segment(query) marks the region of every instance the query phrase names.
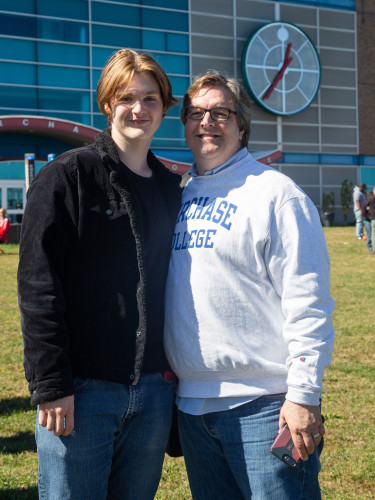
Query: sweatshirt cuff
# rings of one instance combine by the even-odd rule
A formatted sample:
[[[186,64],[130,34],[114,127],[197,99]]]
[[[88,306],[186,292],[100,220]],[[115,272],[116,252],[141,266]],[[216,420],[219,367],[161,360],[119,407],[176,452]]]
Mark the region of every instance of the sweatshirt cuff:
[[[321,391],[313,392],[315,391],[307,391],[306,388],[289,387],[286,395],[286,399],[294,403],[304,405],[319,406],[321,401]]]

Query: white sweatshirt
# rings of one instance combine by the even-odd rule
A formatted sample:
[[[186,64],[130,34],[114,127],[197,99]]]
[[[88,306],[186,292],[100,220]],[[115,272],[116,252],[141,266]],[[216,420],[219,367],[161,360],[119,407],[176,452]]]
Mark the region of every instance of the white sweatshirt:
[[[193,177],[184,189],[181,210],[177,219],[166,291],[165,344],[168,359],[179,380],[178,395],[182,397],[202,398],[259,396],[287,392],[287,399],[295,403],[319,405],[324,369],[331,361],[334,333],[331,317],[334,304],[329,291],[330,266],[325,240],[317,210],[309,198],[288,177],[256,161],[247,152],[239,161],[213,175]]]

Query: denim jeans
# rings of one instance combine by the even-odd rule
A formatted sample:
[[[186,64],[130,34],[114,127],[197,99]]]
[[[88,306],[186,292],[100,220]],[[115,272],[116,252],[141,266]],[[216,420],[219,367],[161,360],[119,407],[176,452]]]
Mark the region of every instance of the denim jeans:
[[[318,477],[320,466],[319,456],[323,445],[323,440],[306,462],[301,461],[293,470],[269,452],[278,431],[278,423],[281,406],[285,400],[285,393],[269,396],[261,397],[249,403],[227,411],[195,416],[179,412],[179,421],[180,437],[191,489],[194,500],[303,500],[317,500],[321,498]]]
[[[363,236],[364,221],[360,210],[356,209],[358,210],[354,210],[355,219],[356,223],[356,237],[358,238],[362,238]]]
[[[364,227],[365,225],[367,239],[366,242],[368,250],[372,250],[372,239],[371,222],[366,220],[364,222]]]
[[[109,499],[144,500],[153,499],[159,484],[165,451],[170,429],[176,382],[164,379],[161,373],[143,375],[136,387],[96,380],[75,379],[75,408],[74,412],[75,424],[73,432],[67,437],[58,437],[38,424],[38,419],[36,426],[36,435],[39,463],[39,498],[49,500],[100,500]]]

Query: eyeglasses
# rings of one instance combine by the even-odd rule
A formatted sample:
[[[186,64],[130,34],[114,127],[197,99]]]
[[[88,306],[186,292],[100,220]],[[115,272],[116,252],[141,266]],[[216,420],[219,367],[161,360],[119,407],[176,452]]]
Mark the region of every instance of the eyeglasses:
[[[238,113],[229,109],[220,107],[208,109],[199,107],[188,107],[186,113],[187,117],[193,120],[202,120],[207,112],[209,112],[212,120],[216,121],[223,122],[228,120],[231,113],[236,114]]]

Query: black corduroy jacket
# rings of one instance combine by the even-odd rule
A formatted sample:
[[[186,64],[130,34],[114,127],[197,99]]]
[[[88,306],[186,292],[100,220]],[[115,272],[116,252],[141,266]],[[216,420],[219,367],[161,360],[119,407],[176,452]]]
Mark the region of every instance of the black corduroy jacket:
[[[136,385],[141,374],[147,334],[146,282],[144,272],[144,255],[142,217],[126,169],[119,158],[108,129],[98,135],[93,144],[64,153],[41,169],[30,186],[22,225],[18,277],[18,290],[22,332],[24,340],[24,365],[33,404],[51,401],[73,394],[73,377],[90,378]],[[168,206],[169,240],[158,242],[170,253],[172,238],[181,197],[180,177],[171,172],[149,151],[148,162]],[[165,356],[160,362],[160,369],[168,368]],[[165,288],[161,283],[161,294]]]

